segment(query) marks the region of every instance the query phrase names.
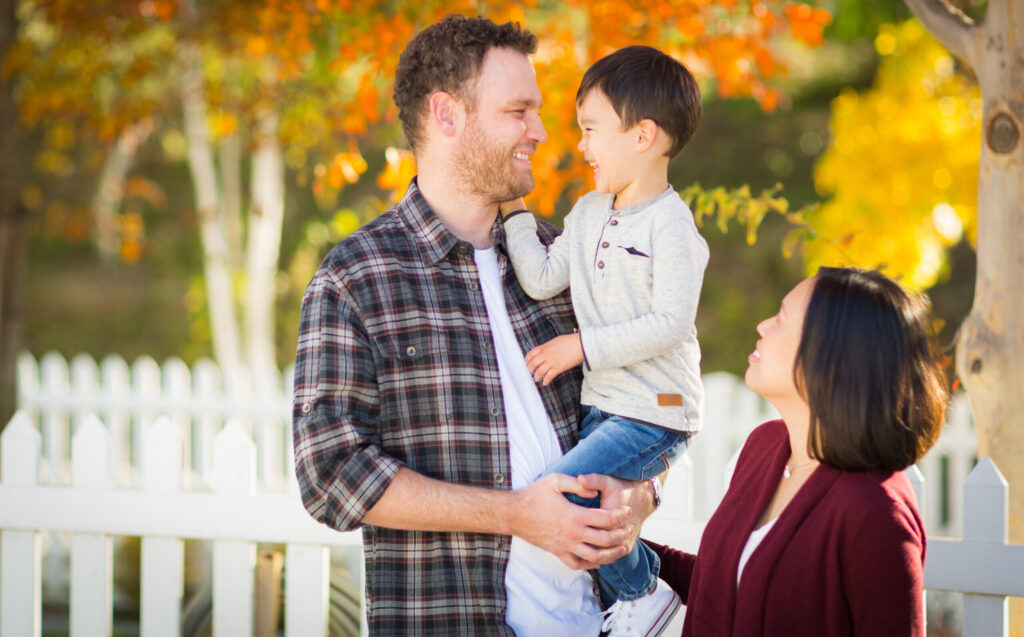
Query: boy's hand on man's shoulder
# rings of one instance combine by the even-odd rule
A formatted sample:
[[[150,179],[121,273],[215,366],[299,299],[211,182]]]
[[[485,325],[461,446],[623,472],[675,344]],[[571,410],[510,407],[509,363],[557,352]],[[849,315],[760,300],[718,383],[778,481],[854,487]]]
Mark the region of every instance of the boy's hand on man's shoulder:
[[[579,333],[558,336],[545,343],[534,348],[526,355],[525,360],[529,370],[537,383],[547,386],[561,373],[582,363],[585,358]]]
[[[499,204],[499,213],[502,218],[506,217],[510,214],[518,211],[527,210],[527,207],[522,197],[515,200],[503,202]]]

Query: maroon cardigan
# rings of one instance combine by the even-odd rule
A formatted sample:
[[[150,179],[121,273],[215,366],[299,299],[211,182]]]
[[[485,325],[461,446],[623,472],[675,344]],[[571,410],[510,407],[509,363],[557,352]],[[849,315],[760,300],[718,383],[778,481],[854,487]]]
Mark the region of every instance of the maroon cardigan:
[[[649,542],[662,559],[660,577],[674,588],[687,605],[683,636],[787,637],[924,635],[923,574],[926,535],[910,484],[903,472],[843,472],[821,464],[796,494],[746,564],[739,587],[735,584],[739,557],[749,535],[768,506],[790,453],[787,431],[782,421],[771,421],[752,431],[741,453],[727,493],[704,530],[697,556]]]

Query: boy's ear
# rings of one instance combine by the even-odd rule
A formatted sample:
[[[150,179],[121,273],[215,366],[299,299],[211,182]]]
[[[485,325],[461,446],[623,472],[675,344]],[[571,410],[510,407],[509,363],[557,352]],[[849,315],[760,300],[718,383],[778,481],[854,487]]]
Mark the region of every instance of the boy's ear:
[[[456,97],[445,91],[437,91],[428,98],[428,113],[431,124],[445,136],[454,136],[460,128],[461,120],[465,113],[464,105]]]
[[[634,126],[633,131],[636,137],[635,147],[636,151],[642,153],[647,151],[653,147],[661,136],[661,132],[657,124],[652,119],[644,119]]]

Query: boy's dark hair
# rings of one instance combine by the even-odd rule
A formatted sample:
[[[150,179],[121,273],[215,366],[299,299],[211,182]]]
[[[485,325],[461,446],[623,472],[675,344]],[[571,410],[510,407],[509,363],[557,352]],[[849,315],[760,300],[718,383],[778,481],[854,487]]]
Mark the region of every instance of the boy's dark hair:
[[[851,268],[822,268],[817,273],[804,320],[793,371],[795,383],[811,409],[807,451],[812,457],[841,470],[858,471],[877,469],[892,471],[901,470],[916,462],[933,445],[941,429],[948,397],[939,351],[930,324],[930,305],[924,295],[910,294],[882,273]]]
[[[464,101],[472,108],[475,96],[474,85],[487,52],[492,48],[509,48],[526,55],[532,55],[537,49],[537,37],[513,21],[500,25],[482,17],[472,18],[453,14],[424,29],[409,42],[401,54],[396,71],[394,86],[394,99],[406,137],[414,150],[422,140],[421,122],[429,96],[437,91],[445,91]]]
[[[586,71],[577,93],[576,102],[578,107],[594,87],[600,89],[608,99],[622,122],[625,130],[645,119],[651,119],[671,137],[672,144],[666,155],[671,158],[678,154],[690,140],[700,124],[702,109],[700,89],[695,79],[684,65],[659,50],[647,46],[636,45],[623,48],[597,61]]]

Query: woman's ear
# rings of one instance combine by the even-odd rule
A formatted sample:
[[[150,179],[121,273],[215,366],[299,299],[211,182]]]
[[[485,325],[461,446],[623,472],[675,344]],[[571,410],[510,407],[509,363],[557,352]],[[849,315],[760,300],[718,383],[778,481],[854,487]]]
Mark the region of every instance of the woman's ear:
[[[428,102],[430,123],[444,136],[453,136],[458,131],[461,119],[464,114],[464,108],[461,102],[447,91],[437,91],[429,97]]]

